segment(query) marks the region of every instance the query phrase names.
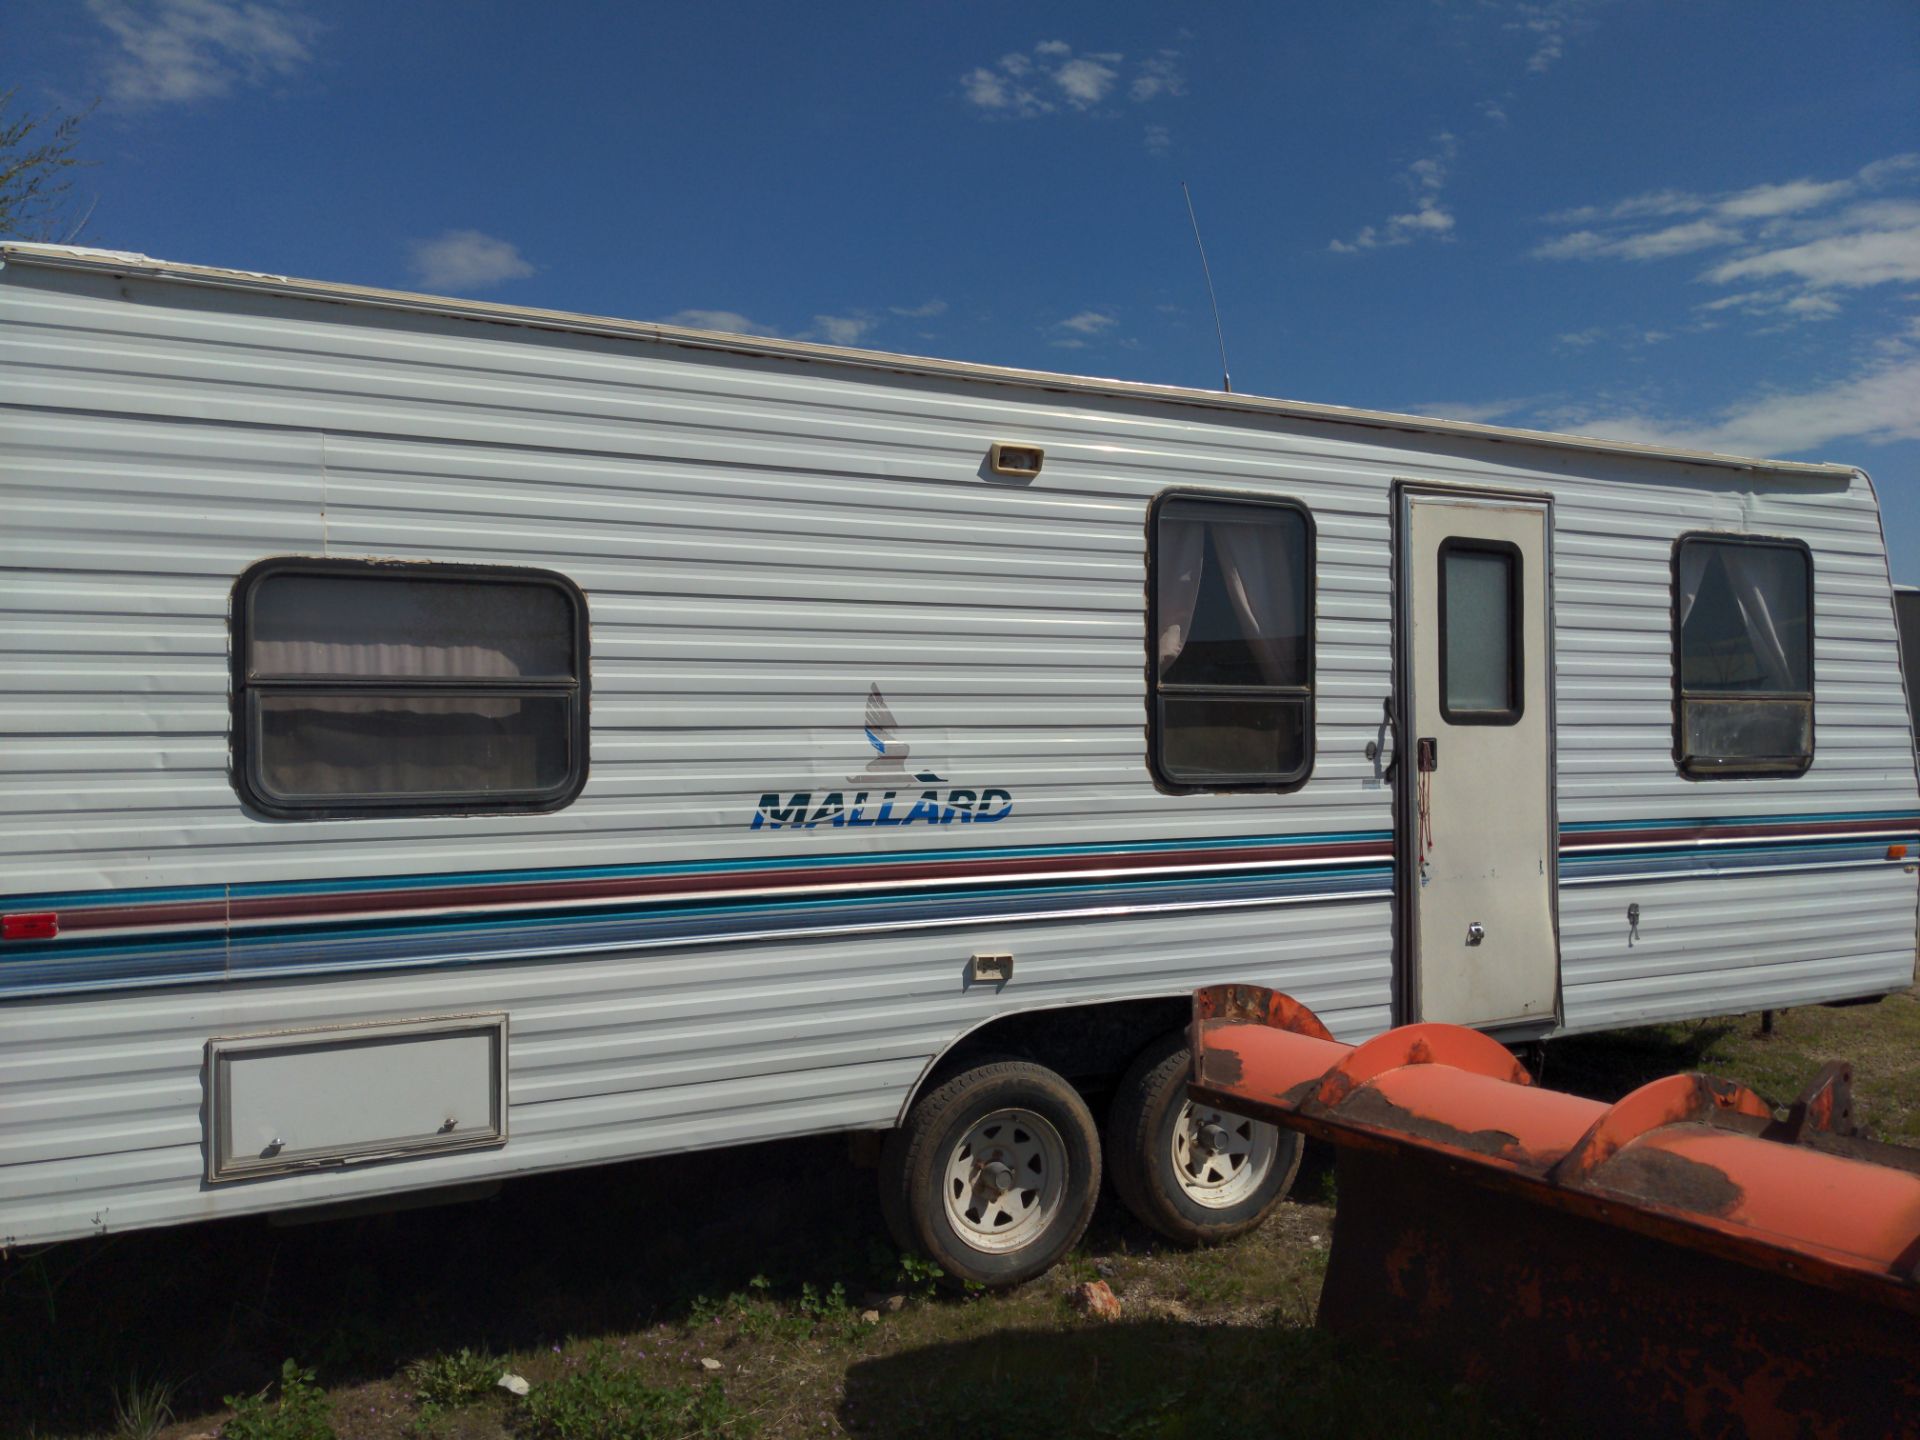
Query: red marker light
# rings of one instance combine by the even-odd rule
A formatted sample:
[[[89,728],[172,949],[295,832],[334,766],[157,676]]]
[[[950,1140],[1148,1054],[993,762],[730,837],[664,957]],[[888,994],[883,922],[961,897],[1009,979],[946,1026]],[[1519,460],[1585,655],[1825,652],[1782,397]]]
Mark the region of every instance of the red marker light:
[[[1907,846],[1903,844],[1893,844],[1888,847],[1887,856],[1888,860],[1897,860],[1904,859],[1908,853]]]
[[[0,917],[0,939],[11,941],[56,938],[59,931],[58,915],[52,912],[10,914]]]

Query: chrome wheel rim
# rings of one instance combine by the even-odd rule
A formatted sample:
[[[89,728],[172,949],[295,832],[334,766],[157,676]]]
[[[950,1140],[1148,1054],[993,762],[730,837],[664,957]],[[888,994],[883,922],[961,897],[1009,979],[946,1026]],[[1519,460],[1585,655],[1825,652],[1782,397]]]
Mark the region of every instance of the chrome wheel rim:
[[[1028,1109],[1009,1108],[993,1111],[974,1123],[951,1151],[943,1175],[943,1196],[947,1217],[958,1238],[973,1249],[996,1255],[1017,1250],[1037,1239],[1061,1208],[1067,1188],[1068,1166],[1066,1144],[1053,1124]]]
[[[1278,1127],[1187,1101],[1176,1118],[1171,1143],[1173,1170],[1182,1193],[1195,1204],[1208,1209],[1226,1209],[1243,1202],[1265,1182],[1275,1163],[1279,1147]]]

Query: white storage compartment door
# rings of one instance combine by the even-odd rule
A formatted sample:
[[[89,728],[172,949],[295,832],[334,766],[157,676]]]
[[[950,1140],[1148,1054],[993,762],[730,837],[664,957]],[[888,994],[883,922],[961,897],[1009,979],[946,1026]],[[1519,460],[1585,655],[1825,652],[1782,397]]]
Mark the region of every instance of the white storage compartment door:
[[[207,1179],[215,1182],[502,1144],[506,1137],[506,1015],[499,1014],[220,1038],[208,1041],[207,1056],[210,1128]]]

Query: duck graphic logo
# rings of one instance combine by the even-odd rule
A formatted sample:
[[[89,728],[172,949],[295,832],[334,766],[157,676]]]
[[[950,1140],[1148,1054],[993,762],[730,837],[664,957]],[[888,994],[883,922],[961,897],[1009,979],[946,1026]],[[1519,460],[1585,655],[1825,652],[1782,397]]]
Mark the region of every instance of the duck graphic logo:
[[[951,786],[929,768],[908,769],[912,748],[877,685],[871,687],[865,706],[863,736],[871,752],[864,769],[847,777],[847,789],[762,794],[749,828],[760,829],[972,824],[997,822],[1012,813],[1012,794],[1006,789]]]

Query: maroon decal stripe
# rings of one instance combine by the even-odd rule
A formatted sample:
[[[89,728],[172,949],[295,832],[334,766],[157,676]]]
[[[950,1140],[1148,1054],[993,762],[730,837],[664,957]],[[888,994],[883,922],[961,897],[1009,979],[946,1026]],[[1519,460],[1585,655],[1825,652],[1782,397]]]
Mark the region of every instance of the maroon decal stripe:
[[[1016,880],[1038,874],[1068,875],[1170,868],[1227,867],[1285,861],[1391,860],[1393,847],[1382,840],[1114,854],[878,863],[784,870],[434,886],[410,889],[236,898],[229,903],[214,901],[168,902],[69,911],[61,915],[62,932],[240,921],[360,918],[420,909],[459,910],[530,904],[609,904],[671,895],[692,897],[888,883],[943,882],[976,878]]]
[[[1920,829],[1920,822],[1911,817],[1891,817],[1886,819],[1779,822],[1769,824],[1688,826],[1610,831],[1583,832],[1576,838],[1562,837],[1562,852],[1578,851],[1604,845],[1642,845],[1715,839],[1726,840],[1751,840],[1814,837],[1832,834],[1908,834]]]

